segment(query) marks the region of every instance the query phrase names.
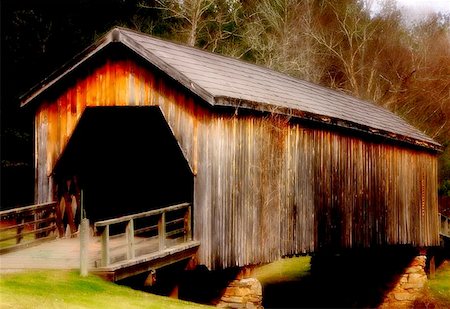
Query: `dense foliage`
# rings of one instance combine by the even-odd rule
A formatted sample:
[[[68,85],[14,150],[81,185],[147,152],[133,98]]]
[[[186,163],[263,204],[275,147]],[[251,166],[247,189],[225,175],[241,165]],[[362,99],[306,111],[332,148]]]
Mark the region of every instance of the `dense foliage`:
[[[22,188],[33,188],[32,157],[32,129],[31,112],[18,110],[18,96],[114,25],[120,25],[194,46],[256,63],[375,102],[393,111],[444,145],[450,145],[450,17],[441,14],[431,15],[418,23],[406,21],[399,10],[389,2],[377,12],[369,11],[365,1],[351,0],[215,0],[140,0],[69,0],[65,2],[13,0],[2,1],[2,194],[2,206],[32,201],[32,194]],[[448,146],[440,161],[440,180],[442,193],[450,178],[450,151]],[[9,179],[6,187],[4,179]]]

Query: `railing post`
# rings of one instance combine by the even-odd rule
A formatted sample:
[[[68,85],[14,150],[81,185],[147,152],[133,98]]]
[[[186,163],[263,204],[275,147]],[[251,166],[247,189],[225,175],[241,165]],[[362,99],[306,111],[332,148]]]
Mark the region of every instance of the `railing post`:
[[[160,251],[164,249],[165,249],[166,228],[165,217],[165,212],[162,212],[159,219],[158,224],[158,231],[159,245],[159,249]]]
[[[64,232],[65,234],[63,223],[63,215],[61,209],[61,203],[64,202],[64,198],[62,198],[57,202],[56,209],[56,222],[58,233],[60,238],[64,237]]]
[[[109,225],[106,225],[103,231],[102,236],[102,265],[103,267],[108,266],[110,262],[109,251]]]
[[[184,235],[184,242],[192,240],[191,225],[191,206],[189,205],[186,209],[186,211],[184,219],[184,230],[185,228]]]
[[[24,231],[24,226],[21,224],[24,224],[25,221],[22,214],[19,218],[19,215],[16,219],[16,224],[20,226],[17,227],[16,234],[16,244],[19,244],[21,241],[23,237],[22,234],[23,229]]]
[[[38,220],[37,209],[33,214],[33,218],[34,222],[33,227],[35,231],[38,229],[38,226],[36,222]],[[36,234],[34,234],[34,238],[37,239],[39,238],[39,236],[36,232]]]
[[[134,223],[133,219],[130,219],[127,225],[126,229],[127,249],[127,259],[133,259],[135,256],[134,234]]]
[[[449,222],[449,218],[446,217],[445,220],[446,226],[445,233],[448,237],[450,234],[450,229]]]
[[[88,257],[89,235],[89,220],[85,218],[83,218],[82,220],[81,218],[80,229],[80,274],[83,278],[84,277],[88,275]]]

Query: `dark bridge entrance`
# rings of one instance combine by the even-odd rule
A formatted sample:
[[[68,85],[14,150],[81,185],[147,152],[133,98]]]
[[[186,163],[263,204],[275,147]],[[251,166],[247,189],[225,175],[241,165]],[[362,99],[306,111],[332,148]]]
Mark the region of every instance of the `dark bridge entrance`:
[[[77,179],[77,187],[83,190],[84,207],[88,218],[93,222],[122,215],[136,213],[161,207],[186,202],[192,203],[193,197],[193,174],[177,142],[158,107],[95,107],[86,109],[73,134],[54,171],[58,187],[58,201],[66,188],[67,179]],[[77,191],[72,185],[72,191]]]

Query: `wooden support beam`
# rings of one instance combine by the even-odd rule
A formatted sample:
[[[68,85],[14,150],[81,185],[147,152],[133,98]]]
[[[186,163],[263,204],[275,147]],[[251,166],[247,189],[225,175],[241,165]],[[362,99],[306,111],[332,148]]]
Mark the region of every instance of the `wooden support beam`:
[[[435,277],[435,256],[433,255],[430,260],[429,267],[429,275],[430,279],[434,279]]]
[[[109,247],[109,225],[106,225],[104,228],[102,235],[102,266],[105,267],[109,265],[110,264]]]
[[[192,240],[191,225],[191,206],[190,206],[188,207],[187,207],[184,219],[184,230],[185,228],[184,235],[184,241],[188,241]]]
[[[135,260],[121,263],[114,264],[114,266],[110,267],[97,268],[92,270],[93,273],[109,281],[116,281],[142,273],[157,269],[179,262],[189,259],[195,255],[199,247],[200,243],[192,240],[191,242],[179,245],[162,251],[147,255]]]
[[[127,259],[133,259],[135,256],[135,251],[134,232],[134,220],[132,219],[131,218],[127,225],[126,230],[127,250]]]
[[[165,217],[165,212],[164,212],[162,213],[161,214],[158,223],[158,229],[159,245],[159,249],[160,251],[165,249],[166,230]]]
[[[80,227],[80,274],[83,278],[84,277],[88,275],[88,257],[89,235],[89,220],[85,218],[81,220]]]

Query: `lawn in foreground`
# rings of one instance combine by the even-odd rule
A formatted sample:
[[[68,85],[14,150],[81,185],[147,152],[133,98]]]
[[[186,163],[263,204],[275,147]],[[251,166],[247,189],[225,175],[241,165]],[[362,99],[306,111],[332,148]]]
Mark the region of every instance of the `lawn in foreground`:
[[[137,291],[105,281],[95,276],[82,277],[75,271],[34,271],[32,272],[23,273],[2,274],[0,278],[0,308],[7,308],[118,308],[209,308],[209,307],[188,302],[155,295],[143,292]]]

